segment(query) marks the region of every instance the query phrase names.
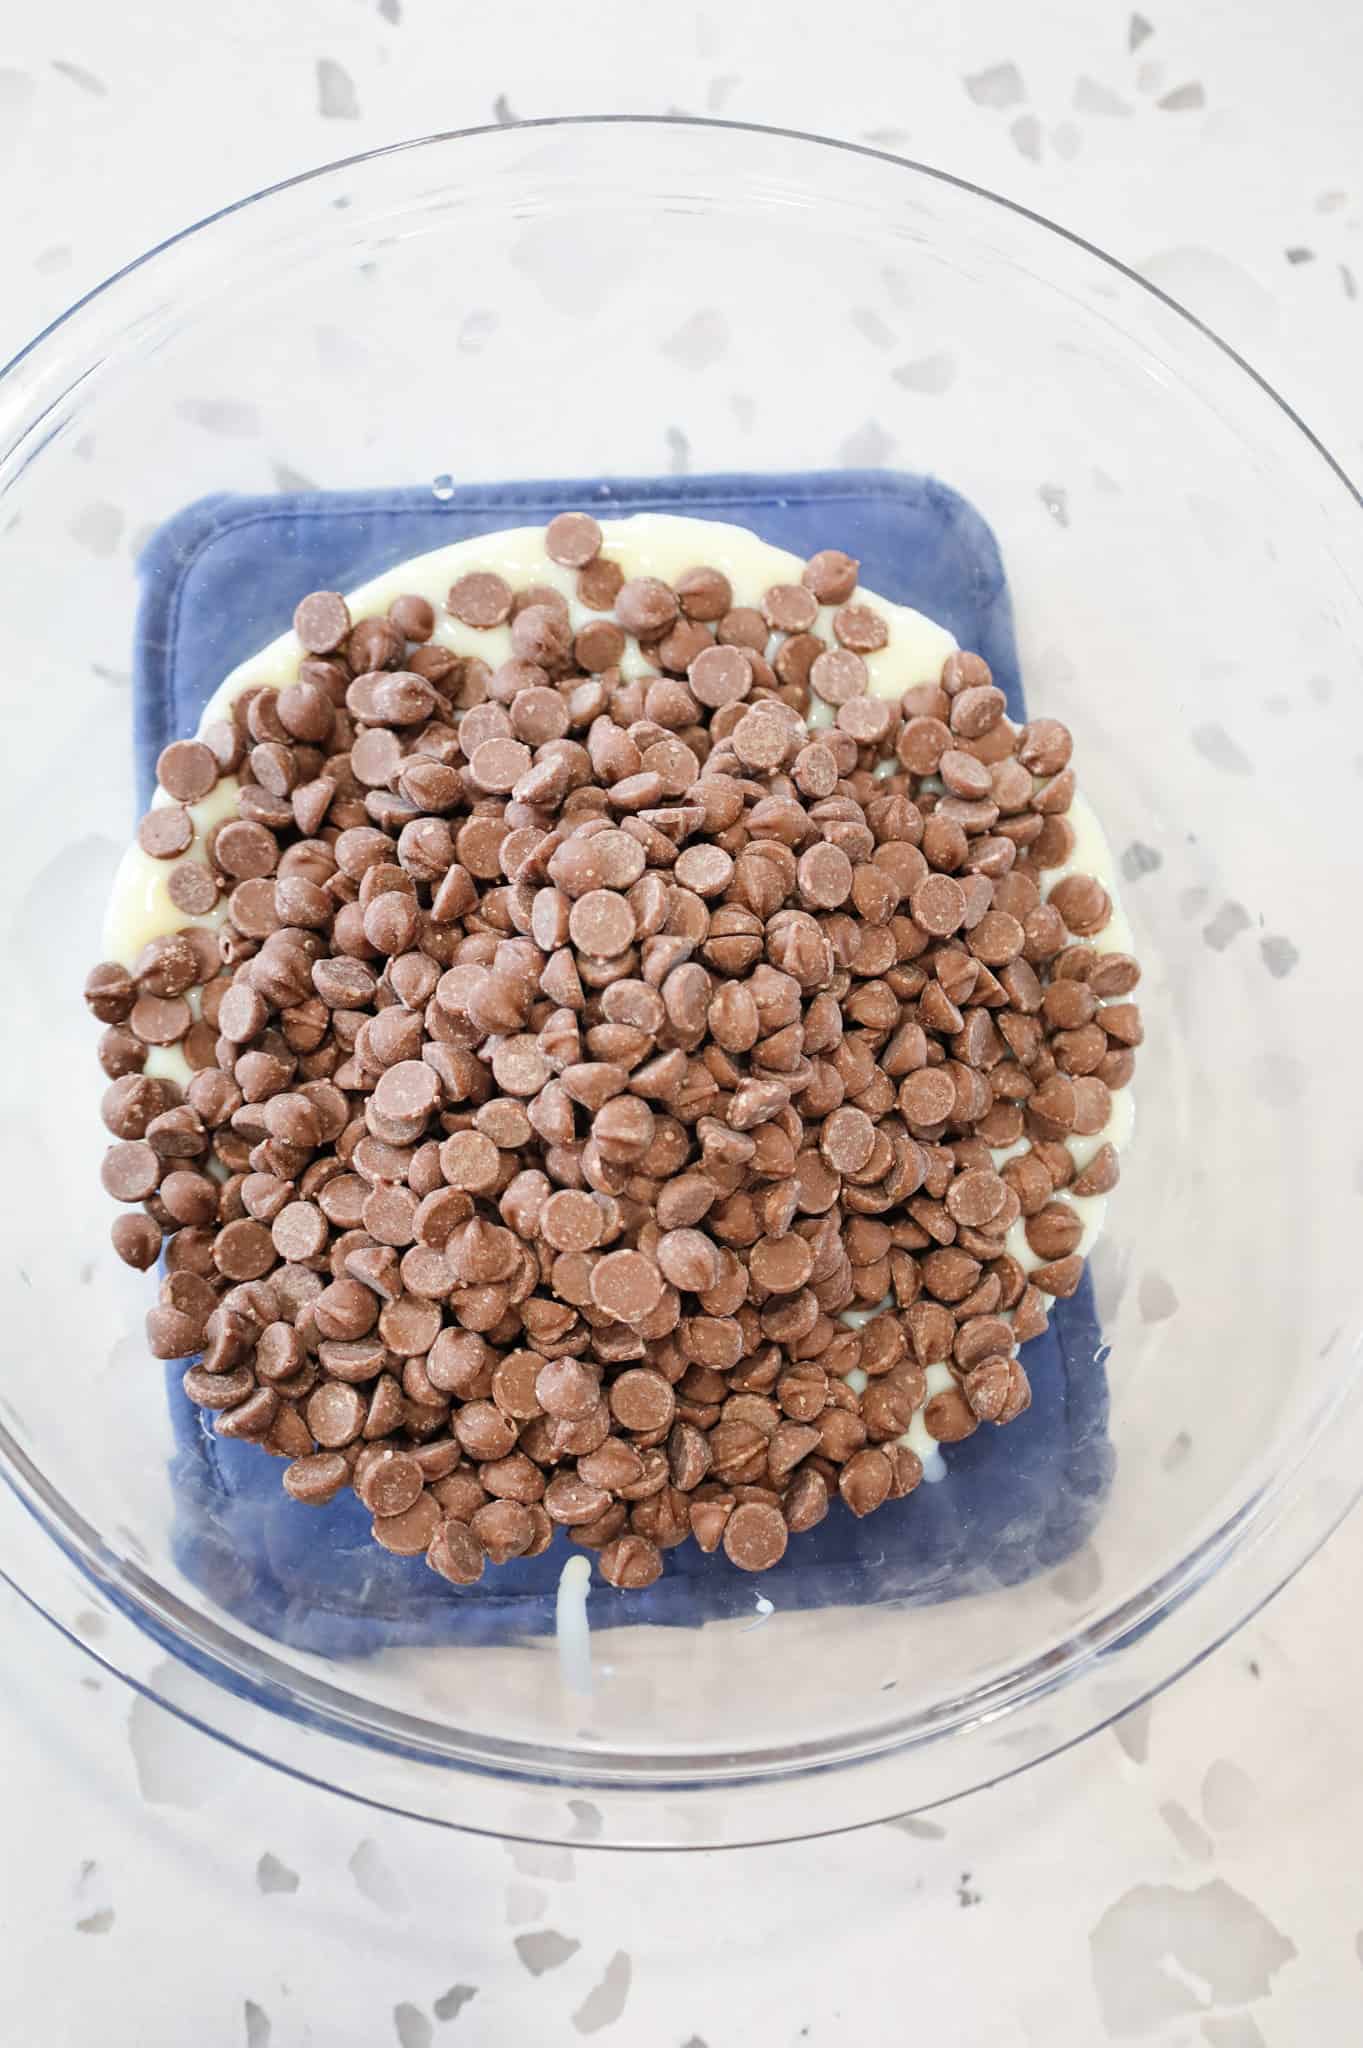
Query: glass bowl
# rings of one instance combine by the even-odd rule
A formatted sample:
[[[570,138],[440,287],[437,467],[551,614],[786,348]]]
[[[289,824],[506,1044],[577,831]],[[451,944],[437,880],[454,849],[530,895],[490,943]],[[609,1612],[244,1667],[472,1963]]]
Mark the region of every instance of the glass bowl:
[[[30,1600],[121,1675],[227,1741],[354,1797],[451,1825],[558,1841],[705,1846],[818,1833],[933,1804],[1019,1768],[1092,1730],[1192,1664],[1279,1586],[1349,1507],[1359,1484],[1359,1138],[1342,1030],[1363,997],[1349,891],[1358,884],[1359,500],[1334,462],[1267,386],[1199,323],[1097,251],[1019,208],[926,168],[801,135],[714,124],[628,119],[551,122],[434,138],[321,170],[213,217],[130,267],[43,334],[0,378],[0,563],[6,596],[4,695],[16,813],[6,927],[3,1212],[8,1325],[1,1405],[5,1566]],[[176,1561],[164,1385],[141,1337],[149,1286],[108,1252],[92,1032],[78,998],[116,857],[134,818],[128,669],[141,545],[152,529],[204,494],[529,478],[644,474],[898,467],[944,478],[992,522],[1011,580],[1030,706],[1077,729],[1086,787],[1116,848],[1146,970],[1138,1129],[1093,1267],[1107,1345],[1115,1474],[1087,1544],[1051,1568],[932,1605],[909,1605],[869,1552],[853,1599],[811,1612],[762,1612],[752,1580],[729,1615],[692,1629],[618,1625],[596,1639],[591,1693],[566,1680],[552,1636],[496,1632],[481,1646],[322,1658],[248,1627]],[[256,645],[287,622],[262,615]]]

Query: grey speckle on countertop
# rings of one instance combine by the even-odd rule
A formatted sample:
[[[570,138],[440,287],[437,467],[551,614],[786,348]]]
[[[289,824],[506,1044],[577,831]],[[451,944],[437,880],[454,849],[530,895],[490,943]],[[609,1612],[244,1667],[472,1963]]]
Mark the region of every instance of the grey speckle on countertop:
[[[967,94],[976,105],[995,110],[1005,110],[1015,106],[1025,98],[1025,90],[1022,75],[1016,63],[1010,60],[997,63],[966,77],[964,81]]]
[[[527,1970],[536,1976],[562,1967],[576,1954],[581,1945],[580,1941],[565,1936],[553,1929],[547,1928],[516,1936],[513,1943],[516,1953]]]
[[[316,67],[317,104],[320,115],[327,119],[359,120],[360,107],[355,83],[349,71],[331,56],[318,59]]]

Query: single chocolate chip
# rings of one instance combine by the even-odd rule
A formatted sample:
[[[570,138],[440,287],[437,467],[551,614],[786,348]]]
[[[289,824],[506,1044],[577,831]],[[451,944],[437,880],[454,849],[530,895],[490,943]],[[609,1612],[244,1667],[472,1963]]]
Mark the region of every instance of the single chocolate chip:
[[[661,1297],[663,1284],[661,1274],[649,1259],[637,1251],[624,1250],[608,1254],[597,1262],[591,1273],[591,1297],[596,1306],[608,1315],[622,1322],[636,1324],[656,1307]]]
[[[435,628],[435,611],[429,601],[418,594],[401,594],[389,606],[389,618],[396,629],[408,642],[425,643],[430,640]]]
[[[611,1412],[621,1427],[635,1433],[648,1433],[662,1430],[670,1426],[675,1410],[675,1399],[671,1386],[661,1374],[645,1369],[633,1369],[621,1374],[611,1385],[608,1398]]]
[[[784,1555],[788,1539],[787,1523],[779,1508],[755,1502],[745,1502],[733,1510],[724,1526],[723,1545],[727,1558],[740,1569],[753,1572],[769,1569]]]
[[[510,586],[498,575],[487,572],[473,572],[458,579],[448,593],[447,605],[451,615],[470,627],[487,630],[504,623],[510,617],[513,595]]]
[[[351,631],[351,620],[345,598],[336,592],[319,591],[312,593],[301,600],[294,613],[293,622],[295,632],[303,647],[310,653],[322,655],[331,653],[341,646]]]
[[[216,785],[220,772],[218,760],[210,748],[200,741],[174,741],[163,749],[157,759],[156,774],[161,787],[179,804],[189,805],[208,795]]]
[[[194,823],[187,810],[178,802],[155,806],[145,814],[138,827],[137,836],[143,851],[155,859],[174,859],[189,850],[194,838]]]
[[[678,615],[678,600],[671,588],[657,577],[643,576],[625,582],[616,595],[614,609],[619,624],[629,633],[641,639],[656,637],[664,631]]]
[[[814,594],[820,605],[838,605],[846,603],[856,589],[859,566],[858,560],[836,549],[827,549],[818,552],[807,561],[802,572],[802,583]]]
[[[581,569],[596,559],[603,542],[602,531],[597,521],[588,514],[570,511],[558,515],[549,522],[545,536],[545,549],[550,559],[566,567]]]

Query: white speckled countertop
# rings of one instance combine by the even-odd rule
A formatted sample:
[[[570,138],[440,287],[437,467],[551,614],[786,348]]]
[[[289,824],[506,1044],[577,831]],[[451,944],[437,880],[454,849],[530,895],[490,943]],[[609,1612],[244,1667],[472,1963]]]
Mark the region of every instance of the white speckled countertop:
[[[600,2036],[621,2048],[777,2048],[930,2035],[957,2048],[1091,2048],[1107,2039],[1170,2048],[1286,2048],[1353,2039],[1363,2004],[1363,1900],[1357,1852],[1363,1776],[1363,1650],[1351,1611],[1363,1564],[1363,1519],[1356,1517],[1268,1612],[1152,1706],[1029,1775],[933,1815],[806,1847],[632,1860],[459,1839],[296,1787],[228,1752],[106,1679],[7,1595],[0,1745],[8,1853],[0,1863],[0,2039],[33,2048],[490,2048]],[[223,11],[160,1],[54,0],[8,14],[0,43],[1,359],[107,272],[194,217],[292,171],[412,133],[558,112],[679,110],[819,129],[920,157],[999,189],[1099,242],[1188,303],[1271,379],[1354,475],[1363,471],[1363,95],[1363,17],[1334,0],[1154,0],[1148,18],[1116,0],[859,0],[842,12],[795,0],[778,11],[611,0],[577,11],[526,0],[475,10],[424,0],[249,0]]]

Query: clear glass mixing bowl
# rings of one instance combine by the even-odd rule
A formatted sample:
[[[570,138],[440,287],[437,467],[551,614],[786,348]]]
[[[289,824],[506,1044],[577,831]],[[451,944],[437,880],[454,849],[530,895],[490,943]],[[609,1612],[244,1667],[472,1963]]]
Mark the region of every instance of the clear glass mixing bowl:
[[[815,139],[735,126],[636,120],[550,122],[434,139],[322,170],[211,219],[128,269],[49,330],[0,378],[0,542],[12,820],[5,933],[3,1506],[4,1564],[29,1598],[112,1667],[224,1739],[350,1795],[453,1825],[553,1839],[663,1846],[814,1834],[936,1802],[1027,1764],[1124,1710],[1215,1645],[1302,1562],[1351,1503],[1363,1465],[1358,1387],[1360,1141],[1347,1030],[1363,994],[1350,891],[1359,881],[1360,501],[1325,451],[1244,364],[1186,314],[1099,253],[1014,206],[923,168]],[[1118,850],[1147,971],[1138,1132],[1095,1264],[1111,1382],[1115,1481],[1088,1546],[1023,1584],[910,1610],[869,1566],[855,1605],[599,1637],[590,1698],[563,1684],[552,1638],[324,1661],[246,1629],[174,1565],[164,1386],[140,1335],[148,1285],[109,1254],[92,1036],[79,999],[114,861],[134,816],[128,675],[139,544],[152,528],[205,492],[659,472],[885,465],[939,474],[993,522],[1011,578],[1030,703],[1079,730],[1088,789]]]

